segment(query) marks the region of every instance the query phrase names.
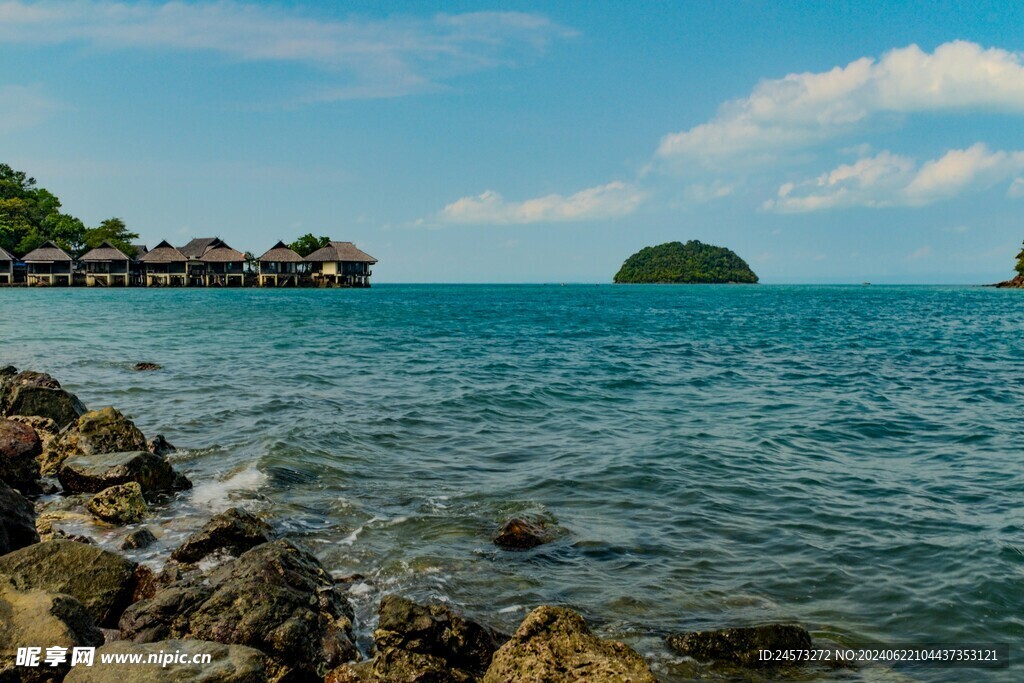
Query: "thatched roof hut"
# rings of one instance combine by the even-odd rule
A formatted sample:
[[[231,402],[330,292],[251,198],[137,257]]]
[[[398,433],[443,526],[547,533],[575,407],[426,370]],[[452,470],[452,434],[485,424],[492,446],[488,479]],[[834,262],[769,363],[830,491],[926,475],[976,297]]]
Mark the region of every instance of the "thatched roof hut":
[[[199,258],[202,262],[210,264],[241,263],[245,263],[245,255],[222,242],[220,244],[209,249]]]
[[[377,260],[373,257],[360,250],[351,242],[331,241],[328,245],[312,253],[305,258],[306,262],[317,263],[333,262],[340,263],[344,262],[376,264]]]
[[[282,241],[278,241],[273,247],[258,258],[260,263],[300,263],[304,261],[303,257],[289,247]]]
[[[129,256],[107,241],[103,241],[100,246],[92,249],[86,253],[79,259],[82,263],[115,262],[127,262],[131,260]]]
[[[70,264],[73,260],[71,256],[61,248],[54,241],[46,241],[44,244],[25,255],[22,260],[28,264],[47,264],[66,263]]]
[[[0,247],[0,283],[7,284],[11,284],[13,281],[13,268],[16,257],[2,247]]]
[[[187,259],[193,260],[197,260],[202,258],[208,250],[222,244],[221,239],[214,237],[208,238],[193,238],[189,243],[178,249]]]
[[[159,243],[154,249],[143,254],[138,259],[146,264],[186,262],[188,259],[180,250],[174,247],[165,240]]]

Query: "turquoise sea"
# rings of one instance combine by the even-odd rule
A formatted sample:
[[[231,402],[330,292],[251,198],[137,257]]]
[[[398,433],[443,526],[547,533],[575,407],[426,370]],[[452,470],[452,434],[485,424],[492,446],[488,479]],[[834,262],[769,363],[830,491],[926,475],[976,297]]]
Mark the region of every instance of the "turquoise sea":
[[[183,450],[174,457],[197,487],[156,513],[161,544],[140,557],[154,562],[216,511],[237,503],[259,512],[311,546],[337,576],[362,575],[351,583],[365,646],[381,593],[448,600],[472,616],[509,631],[538,603],[561,603],[578,608],[599,633],[624,639],[649,658],[666,681],[711,674],[670,656],[660,639],[671,631],[788,620],[802,622],[819,638],[850,646],[907,643],[1011,643],[1011,658],[1024,655],[1024,292],[961,287],[692,286],[377,286],[369,290],[0,290],[0,363],[50,372],[92,407],[114,405],[133,417],[148,436],[160,432]],[[558,541],[526,553],[500,552],[489,540],[502,520],[524,512],[544,516],[560,529]],[[1024,666],[998,671],[899,669],[909,680],[1022,680]],[[896,680],[883,670],[869,669],[809,673],[808,680]],[[137,361],[158,362],[165,369],[145,374],[131,371]],[[90,530],[114,548],[124,531]]]

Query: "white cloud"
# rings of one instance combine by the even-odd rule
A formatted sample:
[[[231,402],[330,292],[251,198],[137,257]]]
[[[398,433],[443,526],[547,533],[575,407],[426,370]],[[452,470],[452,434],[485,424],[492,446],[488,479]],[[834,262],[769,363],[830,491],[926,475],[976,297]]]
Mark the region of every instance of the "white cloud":
[[[908,260],[919,260],[928,258],[932,255],[933,251],[931,247],[926,245],[919,248],[907,256]]]
[[[462,198],[445,206],[440,215],[440,221],[447,223],[476,224],[522,224],[544,222],[558,222],[600,220],[628,215],[637,209],[645,198],[645,193],[633,185],[617,181],[584,190],[568,196],[554,194],[518,202],[506,201],[499,193],[489,190],[477,196]]]
[[[4,133],[37,125],[65,107],[47,96],[40,86],[10,85],[0,85],[0,132]]]
[[[734,158],[756,159],[784,150],[813,144],[859,128],[873,115],[886,112],[896,114],[943,110],[972,110],[1024,112],[1024,59],[1021,54],[995,48],[985,49],[974,43],[958,40],[940,45],[930,55],[915,45],[890,51],[877,60],[865,57],[825,72],[805,72],[759,83],[748,97],[725,103],[713,120],[663,137],[658,150],[659,157],[695,159],[711,165]]]
[[[798,183],[786,183],[780,186],[776,198],[765,202],[762,208],[785,213],[791,213],[860,206],[867,207],[920,206],[956,196],[970,189],[989,187],[1013,177],[1024,170],[1024,151],[991,151],[981,142],[966,149],[949,151],[941,157],[918,166],[912,159],[885,151],[839,167],[814,179]],[[1011,194],[1016,184],[1010,186]]]
[[[1024,178],[1019,177],[1014,179],[1007,191],[1007,197],[1014,199],[1024,198]]]
[[[83,44],[97,50],[154,50],[207,51],[243,62],[265,61],[294,62],[330,72],[334,81],[313,99],[339,99],[387,97],[437,89],[442,79],[488,68],[512,65],[524,57],[543,51],[552,41],[575,34],[540,15],[515,12],[479,12],[418,18],[397,15],[378,20],[350,17],[343,20],[321,19],[299,11],[229,0],[192,2],[136,3],[87,0],[28,2],[16,0],[0,3],[0,44]]]

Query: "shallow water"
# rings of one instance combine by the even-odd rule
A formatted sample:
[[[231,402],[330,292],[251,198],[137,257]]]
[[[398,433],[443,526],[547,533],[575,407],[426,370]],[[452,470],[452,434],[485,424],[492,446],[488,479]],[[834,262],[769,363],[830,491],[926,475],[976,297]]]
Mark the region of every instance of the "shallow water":
[[[623,638],[645,653],[668,681],[712,673],[679,662],[662,649],[660,638],[674,630],[796,619],[819,637],[843,644],[930,642],[1024,642],[1024,345],[1022,292],[948,287],[381,286],[367,290],[0,290],[0,363],[51,372],[92,407],[114,405],[133,417],[148,436],[160,432],[184,450],[174,457],[197,487],[156,513],[161,546],[140,556],[152,562],[218,509],[241,503],[308,543],[336,575],[364,575],[352,583],[365,645],[376,603],[384,591],[444,599],[486,622],[511,631],[532,606],[556,602],[580,609],[600,633]],[[543,514],[563,531],[555,543],[527,553],[499,552],[489,540],[501,520],[519,513]],[[913,680],[1019,680],[1024,667],[992,672],[901,670]],[[813,680],[889,680],[885,671],[813,672]],[[159,372],[132,372],[136,361],[160,362]],[[124,531],[93,532],[115,547]]]

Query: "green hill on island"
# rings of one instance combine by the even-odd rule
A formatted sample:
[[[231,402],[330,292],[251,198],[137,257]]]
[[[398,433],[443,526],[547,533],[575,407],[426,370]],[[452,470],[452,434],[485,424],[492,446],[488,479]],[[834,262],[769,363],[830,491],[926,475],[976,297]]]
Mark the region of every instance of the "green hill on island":
[[[671,283],[676,284],[699,283],[737,283],[752,284],[758,282],[758,278],[745,261],[729,249],[706,244],[693,240],[684,243],[671,242],[642,249],[628,258],[614,278],[614,283]]]

